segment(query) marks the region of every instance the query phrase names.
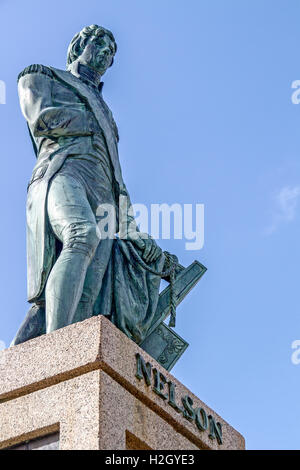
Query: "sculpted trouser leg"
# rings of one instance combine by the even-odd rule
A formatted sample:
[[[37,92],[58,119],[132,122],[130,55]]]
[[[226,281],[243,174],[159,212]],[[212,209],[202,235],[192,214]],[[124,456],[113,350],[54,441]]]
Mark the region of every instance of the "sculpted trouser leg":
[[[111,239],[105,239],[100,241],[93,258],[88,268],[84,284],[82,295],[75,314],[74,321],[81,321],[92,316],[93,314],[93,308],[101,288],[104,275],[111,255],[113,240]]]
[[[57,238],[62,242],[63,246],[61,253],[50,273],[46,287],[46,325],[47,333],[75,322],[85,319],[82,315],[92,316],[92,308],[88,313],[87,309],[80,309],[76,312],[82,294],[88,268],[99,244],[100,236],[95,217],[90,205],[83,185],[70,175],[57,174],[52,181],[49,189],[47,207],[49,220],[53,231]],[[105,269],[105,259],[100,266]],[[100,286],[102,280],[100,275]],[[107,256],[106,265],[109,257]]]

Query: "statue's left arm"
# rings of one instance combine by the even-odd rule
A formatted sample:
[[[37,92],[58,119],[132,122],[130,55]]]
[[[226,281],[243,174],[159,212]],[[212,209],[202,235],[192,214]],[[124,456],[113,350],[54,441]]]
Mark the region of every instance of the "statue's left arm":
[[[127,190],[126,186],[124,186],[120,194],[119,208],[121,213],[119,223],[119,233],[121,236],[125,234],[126,239],[130,240],[140,251],[141,249],[143,259],[148,263],[154,262],[161,256],[162,252],[161,248],[157,244],[153,238],[148,234],[140,231],[136,223],[132,206],[129,194]]]

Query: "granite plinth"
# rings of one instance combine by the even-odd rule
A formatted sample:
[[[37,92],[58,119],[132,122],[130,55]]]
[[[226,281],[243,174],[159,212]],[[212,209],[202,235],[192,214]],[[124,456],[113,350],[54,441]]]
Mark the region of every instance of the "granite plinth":
[[[0,352],[0,448],[8,448],[29,440],[59,432],[59,446],[60,450],[85,449],[103,450],[146,449],[160,450],[229,449],[245,449],[244,438],[239,433],[119,330],[103,316],[97,316]],[[211,426],[217,423],[221,432],[221,439]],[[138,374],[138,360],[142,375]],[[209,418],[205,424],[205,416]]]

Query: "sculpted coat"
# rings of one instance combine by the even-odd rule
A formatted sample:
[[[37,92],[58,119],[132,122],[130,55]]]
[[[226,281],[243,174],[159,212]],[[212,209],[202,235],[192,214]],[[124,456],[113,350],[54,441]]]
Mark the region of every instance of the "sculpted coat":
[[[19,94],[23,102],[23,110],[26,117],[37,160],[28,188],[27,211],[27,245],[28,267],[28,298],[30,302],[37,300],[42,292],[48,275],[54,260],[55,241],[52,233],[48,230],[45,209],[48,185],[52,177],[59,171],[67,157],[71,155],[93,153],[93,136],[98,125],[104,134],[113,168],[117,193],[126,194],[119,161],[117,144],[118,140],[118,131],[111,112],[99,94],[95,97],[93,90],[69,72],[39,65],[33,65],[24,70],[19,77]]]
[[[40,304],[43,300],[44,291],[48,276],[59,254],[57,250],[57,241],[49,224],[47,213],[47,198],[49,186],[53,177],[62,169],[66,160],[74,156],[94,153],[94,140],[100,128],[106,144],[113,176],[114,200],[118,201],[120,195],[128,196],[123,180],[118,155],[118,131],[111,112],[103,100],[100,89],[93,89],[76,76],[76,69],[71,72],[40,65],[29,66],[20,74],[18,85],[22,111],[27,121],[29,130],[37,160],[28,188],[27,211],[28,302]],[[101,289],[94,307],[94,314],[104,314],[133,340],[140,343],[146,335],[155,313],[159,293],[160,277],[147,271],[133,260],[132,249],[126,241],[114,240],[110,260],[107,266]],[[16,344],[45,332],[44,325],[41,329],[40,321],[41,313],[39,309],[38,332],[34,323],[35,310],[32,310],[21,328]],[[162,271],[166,259],[163,253],[152,265],[153,270]]]

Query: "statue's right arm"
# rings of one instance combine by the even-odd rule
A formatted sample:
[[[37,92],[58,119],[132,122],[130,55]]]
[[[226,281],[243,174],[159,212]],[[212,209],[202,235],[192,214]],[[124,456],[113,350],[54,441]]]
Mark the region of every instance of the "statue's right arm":
[[[53,82],[54,79],[47,75],[40,73],[29,73],[20,77],[18,84],[18,88],[21,110],[29,125],[35,138],[43,136],[48,137],[73,136],[78,136],[91,135],[90,124],[91,120],[89,111],[86,110],[84,105],[80,103],[76,103],[68,105],[54,105],[52,96]]]

